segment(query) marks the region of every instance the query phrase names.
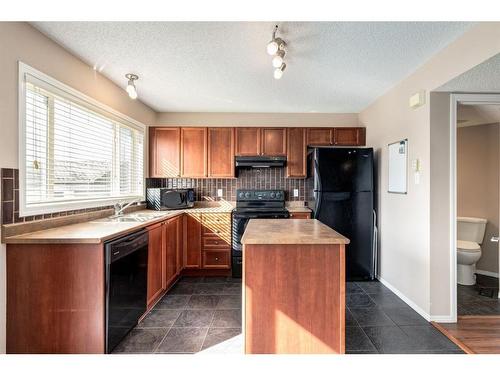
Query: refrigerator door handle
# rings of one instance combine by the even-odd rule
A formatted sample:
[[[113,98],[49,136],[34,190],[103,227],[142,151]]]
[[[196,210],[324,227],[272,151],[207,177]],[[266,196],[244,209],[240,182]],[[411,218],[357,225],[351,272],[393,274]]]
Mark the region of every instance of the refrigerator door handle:
[[[319,173],[319,167],[317,159],[314,159],[314,174],[315,184],[314,189],[315,200],[314,217],[316,220],[319,216],[319,212],[321,208],[322,198],[322,194],[321,190],[322,190],[320,174]]]

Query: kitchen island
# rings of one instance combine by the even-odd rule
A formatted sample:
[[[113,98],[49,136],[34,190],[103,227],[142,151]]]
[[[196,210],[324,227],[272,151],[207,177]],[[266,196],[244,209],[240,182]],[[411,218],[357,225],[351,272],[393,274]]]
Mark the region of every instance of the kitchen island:
[[[286,354],[345,353],[345,245],[349,243],[348,239],[317,220],[291,219],[287,220],[273,219],[251,219],[242,238],[243,250],[243,274],[244,294],[243,301],[245,354]]]

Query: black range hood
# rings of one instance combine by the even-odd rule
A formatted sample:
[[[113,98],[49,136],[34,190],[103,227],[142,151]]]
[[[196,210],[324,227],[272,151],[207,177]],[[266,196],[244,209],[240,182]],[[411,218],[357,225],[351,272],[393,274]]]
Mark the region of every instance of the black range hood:
[[[235,156],[235,164],[236,168],[256,168],[279,167],[284,167],[286,164],[286,156]]]

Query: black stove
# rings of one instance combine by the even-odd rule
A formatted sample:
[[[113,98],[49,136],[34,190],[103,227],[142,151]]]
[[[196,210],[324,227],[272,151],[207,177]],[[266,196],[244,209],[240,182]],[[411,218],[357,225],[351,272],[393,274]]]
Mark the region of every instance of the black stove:
[[[232,271],[233,277],[241,277],[242,273],[242,249],[241,238],[249,220],[253,218],[269,219],[288,218],[289,214],[285,207],[285,192],[282,190],[255,190],[237,189],[237,196],[236,207],[233,211],[232,216]]]

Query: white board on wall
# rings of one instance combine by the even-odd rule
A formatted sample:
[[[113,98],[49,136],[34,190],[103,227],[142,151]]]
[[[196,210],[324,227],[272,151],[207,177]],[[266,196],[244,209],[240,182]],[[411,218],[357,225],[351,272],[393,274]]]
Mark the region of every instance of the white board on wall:
[[[408,140],[405,139],[400,141],[392,143],[388,145],[389,158],[388,179],[389,177],[388,186],[388,192],[390,193],[407,194],[407,188],[408,148]]]

